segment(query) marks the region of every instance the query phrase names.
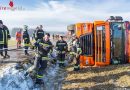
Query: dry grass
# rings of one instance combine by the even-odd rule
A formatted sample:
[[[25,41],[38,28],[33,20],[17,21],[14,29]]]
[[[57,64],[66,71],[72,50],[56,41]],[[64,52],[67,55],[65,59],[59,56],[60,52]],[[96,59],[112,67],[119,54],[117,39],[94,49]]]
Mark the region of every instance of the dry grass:
[[[73,71],[73,67],[71,65],[67,68],[68,74],[68,75],[65,80],[63,87],[63,90],[112,90],[118,88],[126,87],[130,89],[130,64],[126,64],[124,65],[112,65],[104,67],[89,67],[81,70],[77,72],[75,72]]]
[[[17,47],[17,43],[16,39],[10,39],[8,42],[9,47],[15,47],[13,46]],[[34,43],[35,41],[36,40],[31,40],[31,43]],[[23,45],[23,41],[21,44]]]
[[[8,45],[11,46],[16,46],[17,44],[16,40],[15,39],[11,39],[10,41],[9,39]]]

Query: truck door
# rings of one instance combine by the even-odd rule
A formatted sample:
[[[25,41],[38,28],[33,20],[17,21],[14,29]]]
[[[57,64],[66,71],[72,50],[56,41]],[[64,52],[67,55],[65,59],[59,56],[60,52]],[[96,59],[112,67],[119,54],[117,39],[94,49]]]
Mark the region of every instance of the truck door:
[[[94,27],[95,25],[95,31],[94,29],[95,34],[94,32],[95,36],[95,66],[100,66],[109,65],[110,63],[110,34],[109,23],[107,22],[100,22],[96,21]]]

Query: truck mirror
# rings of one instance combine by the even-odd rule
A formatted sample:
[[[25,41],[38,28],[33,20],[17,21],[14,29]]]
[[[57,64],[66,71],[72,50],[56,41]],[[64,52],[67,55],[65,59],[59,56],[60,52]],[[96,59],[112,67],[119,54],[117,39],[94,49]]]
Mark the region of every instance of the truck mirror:
[[[126,28],[125,23],[123,23],[123,28],[125,31]]]

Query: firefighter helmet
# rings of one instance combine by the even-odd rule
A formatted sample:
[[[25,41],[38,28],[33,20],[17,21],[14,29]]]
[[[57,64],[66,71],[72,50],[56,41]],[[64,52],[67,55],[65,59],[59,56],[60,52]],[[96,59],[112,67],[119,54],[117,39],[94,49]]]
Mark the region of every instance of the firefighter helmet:
[[[76,34],[73,34],[72,37],[76,37]]]
[[[28,26],[26,25],[24,25],[24,30],[27,30],[28,28]]]
[[[4,21],[0,20],[0,24],[3,24],[3,22]]]

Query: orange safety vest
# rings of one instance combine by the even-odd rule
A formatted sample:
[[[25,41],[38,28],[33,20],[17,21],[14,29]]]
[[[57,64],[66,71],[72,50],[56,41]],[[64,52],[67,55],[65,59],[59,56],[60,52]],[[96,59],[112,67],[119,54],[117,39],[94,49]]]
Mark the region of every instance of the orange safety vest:
[[[16,32],[16,39],[17,41],[21,41],[22,33],[20,32]]]

